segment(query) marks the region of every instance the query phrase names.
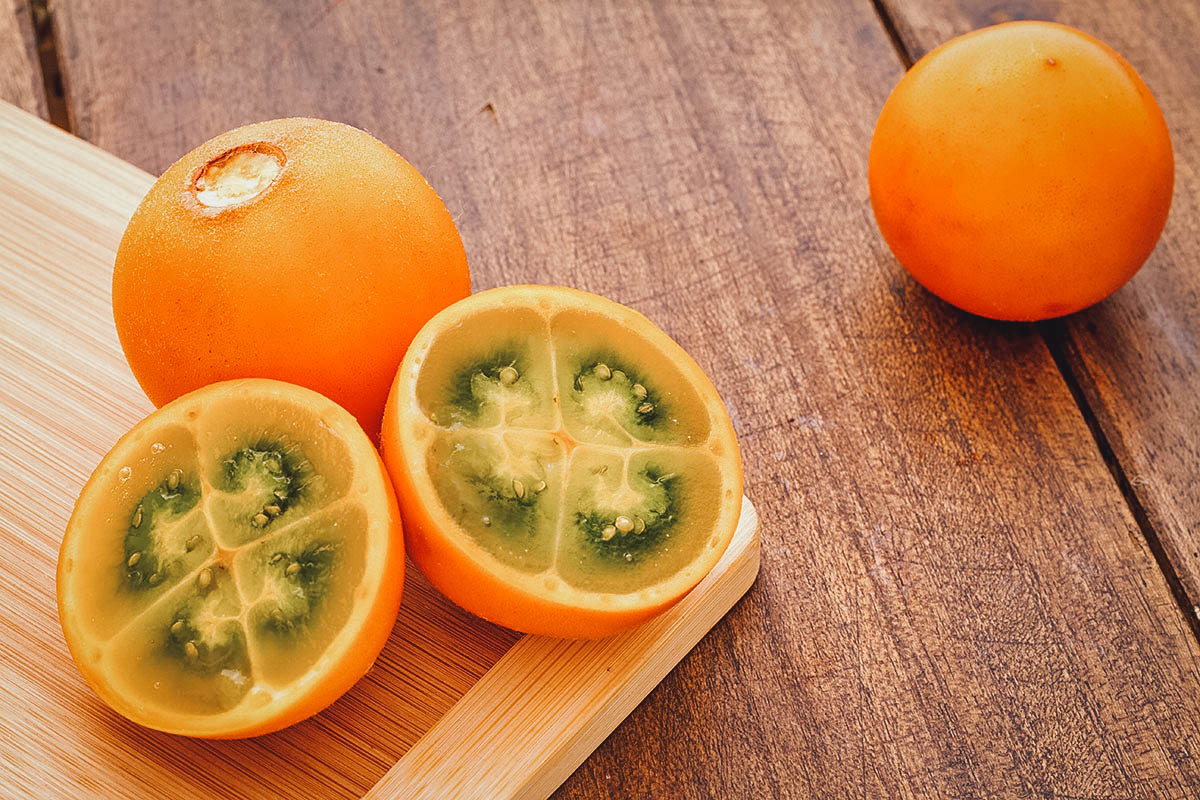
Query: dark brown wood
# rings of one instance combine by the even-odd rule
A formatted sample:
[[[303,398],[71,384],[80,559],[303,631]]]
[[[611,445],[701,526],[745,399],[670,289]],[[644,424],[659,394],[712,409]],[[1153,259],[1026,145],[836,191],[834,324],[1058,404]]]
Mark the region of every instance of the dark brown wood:
[[[328,115],[367,128],[408,156],[442,193],[460,226],[478,288],[521,281],[563,283],[604,293],[650,314],[698,358],[728,402],[744,448],[748,492],[763,515],[763,567],[757,586],[562,788],[560,797],[1060,796],[1185,797],[1200,783],[1199,649],[1039,332],[970,318],[933,299],[904,275],[875,231],[867,200],[866,150],[876,113],[903,69],[871,4],[820,0],[674,8],[650,2],[539,4],[300,2],[276,12],[229,2],[191,11],[142,0],[67,0],[58,6],[74,120],[81,135],[145,168],[158,171],[189,147],[231,125],[283,114]]]
[[[47,114],[45,96],[34,33],[32,12],[28,0],[0,0],[0,99],[45,118]]]
[[[1200,273],[1197,269],[1200,235],[1200,5],[1187,0],[1153,3],[1124,0],[1062,3],[1045,1],[998,4],[989,0],[960,0],[956,4],[931,0],[885,0],[906,48],[917,58],[951,36],[1011,18],[1050,19],[1077,27],[1109,43],[1133,65],[1155,94],[1171,130],[1176,161],[1176,184],[1171,214],[1157,249],[1134,279],[1107,301],[1052,326],[1051,335],[1062,342],[1068,362],[1148,521],[1200,618],[1200,535]]]

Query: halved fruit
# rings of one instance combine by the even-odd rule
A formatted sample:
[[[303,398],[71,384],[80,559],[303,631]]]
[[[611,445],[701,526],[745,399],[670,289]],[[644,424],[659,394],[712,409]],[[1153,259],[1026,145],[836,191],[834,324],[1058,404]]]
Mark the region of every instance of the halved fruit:
[[[136,723],[167,732],[211,738],[235,738],[272,732],[320,711],[350,688],[371,666],[391,631],[399,607],[404,573],[403,540],[394,496],[379,456],[353,416],[336,404],[311,390],[269,379],[217,383],[186,395],[148,416],[117,442],[86,483],[68,525],[58,562],[58,604],[66,642],[85,679],[110,706]]]
[[[558,287],[514,286],[479,293],[438,313],[413,340],[391,390],[382,432],[384,457],[400,500],[409,555],[434,584],[455,603],[488,620],[524,632],[567,637],[600,637],[630,628],[677,602],[716,564],[734,533],[742,499],[742,472],[736,438],[723,403],[702,370],[672,339],[635,311],[593,294]]]

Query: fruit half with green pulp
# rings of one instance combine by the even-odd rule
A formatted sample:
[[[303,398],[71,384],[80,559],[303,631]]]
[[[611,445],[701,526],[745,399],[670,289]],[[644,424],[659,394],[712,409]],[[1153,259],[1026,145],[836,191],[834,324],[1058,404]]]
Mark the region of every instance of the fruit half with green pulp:
[[[742,471],[736,439],[727,413],[709,379],[683,349],[641,314],[597,295],[559,287],[515,286],[482,292],[444,309],[421,330],[405,357],[391,391],[382,432],[384,458],[399,496],[409,554],[434,584],[453,601],[485,619],[525,632],[566,637],[599,637],[629,629],[674,604],[714,566],[732,538],[742,501]]]
[[[352,415],[319,393],[277,381],[256,379],[213,384],[170,403],[140,422],[105,456],[82,491],[68,525],[59,556],[57,589],[60,619],[72,655],[89,684],[113,708],[138,724],[172,733],[211,738],[242,737],[272,732],[316,713],[341,696],[370,668],[390,632],[399,607],[404,571],[403,537],[392,488],[378,455]]]

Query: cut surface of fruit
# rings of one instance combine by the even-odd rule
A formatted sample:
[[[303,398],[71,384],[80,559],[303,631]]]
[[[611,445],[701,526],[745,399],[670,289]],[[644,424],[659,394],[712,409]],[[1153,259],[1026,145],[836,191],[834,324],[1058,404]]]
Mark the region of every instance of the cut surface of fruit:
[[[82,491],[64,537],[58,564],[58,609],[67,644],[84,677],[110,706],[138,724],[174,733],[217,739],[268,733],[312,715],[334,701],[366,672],[388,638],[398,610],[404,573],[403,536],[389,479],[369,439],[348,412],[316,392],[281,382],[255,379],[215,384],[175,400],[139,423],[105,456]]]
[[[401,502],[408,553],[434,584],[453,601],[483,618],[524,632],[567,637],[599,637],[627,629],[674,604],[714,566],[734,533],[742,499],[742,472],[736,438],[724,406],[707,377],[683,349],[641,314],[602,297],[560,287],[514,286],[479,293],[438,313],[415,338],[393,384],[382,431],[384,457]]]

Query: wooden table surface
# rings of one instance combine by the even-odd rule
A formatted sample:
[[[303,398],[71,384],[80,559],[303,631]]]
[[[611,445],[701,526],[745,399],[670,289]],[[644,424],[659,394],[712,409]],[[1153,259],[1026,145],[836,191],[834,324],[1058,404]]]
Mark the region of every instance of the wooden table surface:
[[[743,446],[748,492],[762,515],[763,569],[754,589],[560,789],[559,798],[860,797],[1195,797],[1200,795],[1200,277],[1200,5],[1192,1],[764,0],[686,4],[633,0],[550,3],[342,1],[161,3],[156,0],[51,0],[49,9],[6,0],[0,13],[0,95],[153,173],[213,133],[257,119],[299,114],[335,118],[370,130],[414,162],[443,196],[460,226],[477,289],[515,282],[561,283],[603,293],[647,313],[681,342],[710,373],[730,408]],[[1162,239],[1143,271],[1107,302],[1066,319],[1039,325],[1000,324],[968,316],[936,300],[907,277],[877,233],[868,202],[865,154],[878,109],[908,63],[948,37],[1007,18],[1054,18],[1099,36],[1125,55],[1155,92],[1172,132],[1177,162],[1175,202]]]

